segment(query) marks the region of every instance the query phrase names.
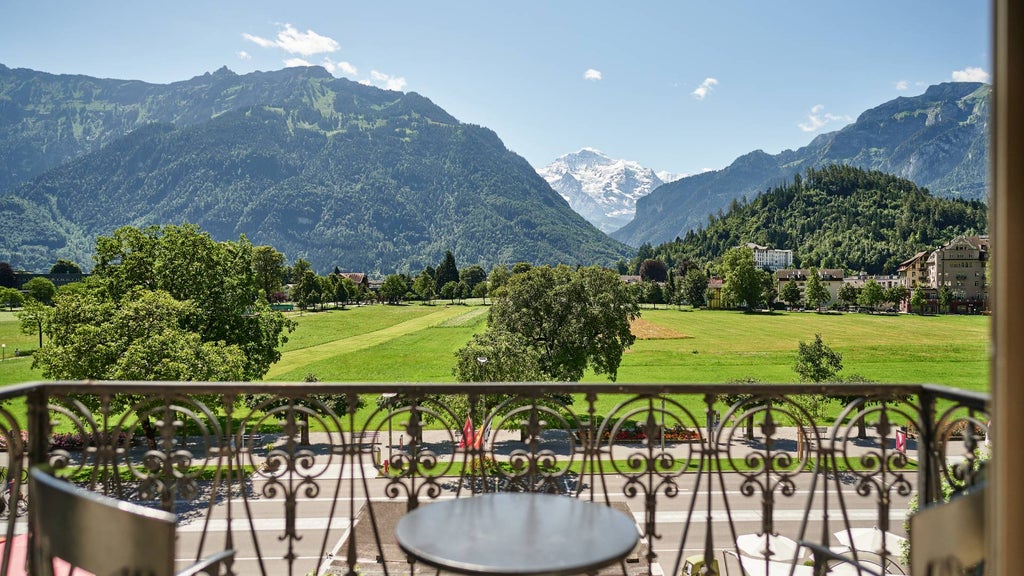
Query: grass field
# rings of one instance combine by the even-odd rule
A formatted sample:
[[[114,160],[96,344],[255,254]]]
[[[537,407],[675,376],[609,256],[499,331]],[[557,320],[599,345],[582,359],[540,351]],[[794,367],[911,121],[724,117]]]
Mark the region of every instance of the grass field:
[[[715,383],[754,377],[766,382],[796,382],[793,366],[799,341],[810,341],[819,332],[826,343],[843,355],[844,375],[856,374],[881,383],[933,383],[980,391],[988,390],[989,317],[791,313],[751,315],[728,311],[698,311],[669,309],[645,310],[635,330],[640,336],[632,348],[625,353],[618,375],[618,383]],[[298,326],[283,349],[282,358],[264,378],[269,381],[296,381],[311,373],[324,381],[383,381],[432,382],[451,381],[455,352],[476,332],[485,328],[487,306],[373,306],[292,315]],[[29,357],[12,358],[15,347],[25,352],[36,348],[36,336],[20,334],[17,318],[5,310],[0,313],[0,343],[6,343],[7,357],[0,367],[0,385],[42,379],[41,371],[32,370]],[[587,374],[585,382],[608,382],[604,375]]]
[[[722,383],[751,377],[769,383],[796,382],[793,366],[799,341],[810,341],[819,332],[827,344],[843,355],[843,375],[855,374],[880,383],[930,383],[980,391],[988,391],[989,316],[879,316],[860,314],[779,313],[747,315],[740,312],[664,309],[646,309],[633,328],[639,339],[623,358],[616,383]],[[488,306],[410,306],[370,306],[291,315],[298,325],[282,351],[282,359],[270,369],[265,381],[301,381],[310,373],[322,381],[353,382],[452,382],[455,353],[477,332],[485,329]],[[14,347],[28,352],[38,344],[35,336],[20,334],[16,317],[9,312],[0,312],[0,343],[7,343],[7,358],[0,366],[0,385],[41,380],[41,371],[31,369],[31,357],[12,358]],[[608,414],[625,395],[600,395],[596,408],[599,414]],[[676,398],[695,414],[704,410],[698,397]],[[609,382],[606,376],[587,373],[584,382]],[[573,407],[578,413],[587,410],[582,396]],[[367,413],[356,418],[362,425]]]

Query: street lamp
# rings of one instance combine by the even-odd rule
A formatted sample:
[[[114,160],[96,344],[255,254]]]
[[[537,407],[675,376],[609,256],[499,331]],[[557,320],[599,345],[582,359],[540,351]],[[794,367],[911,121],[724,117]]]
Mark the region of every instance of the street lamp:
[[[488,362],[488,358],[485,356],[478,356],[476,359],[480,366],[481,372],[481,379],[485,382],[487,382],[486,369],[486,363]],[[489,411],[487,404],[487,399],[486,394],[483,397],[484,403],[484,414],[483,419],[485,420]],[[481,421],[481,425],[483,425],[483,421]],[[481,428],[482,433],[484,428]]]
[[[388,411],[388,459],[389,464],[392,456],[393,443],[392,440],[392,405],[394,397],[398,394],[395,393],[382,393],[382,398],[384,398]]]
[[[486,373],[485,366],[488,361],[488,358],[484,356],[478,356],[476,359],[479,364],[481,368],[481,376],[484,381],[486,381]]]

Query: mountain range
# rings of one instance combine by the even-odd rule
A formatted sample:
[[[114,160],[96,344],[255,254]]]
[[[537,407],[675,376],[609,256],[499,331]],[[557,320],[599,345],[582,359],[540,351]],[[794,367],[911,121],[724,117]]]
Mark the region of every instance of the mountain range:
[[[524,159],[509,151],[492,130],[460,122],[420,94],[388,91],[337,78],[317,66],[238,75],[226,69],[166,85],[39,72],[0,66],[0,259],[24,270],[45,270],[59,257],[90,267],[95,238],[124,225],[196,223],[217,239],[236,239],[242,234],[255,244],[271,245],[293,260],[303,256],[322,272],[335,268],[373,273],[414,272],[438,263],[449,249],[460,263],[498,264],[525,261],[537,263],[610,264],[632,252],[578,216]]]
[[[538,173],[565,199],[574,210],[604,232],[610,233],[629,223],[634,218],[636,201],[664,183],[676,179],[675,175],[665,172],[658,173],[634,161],[613,159],[600,151],[592,148],[585,148],[580,151],[563,155],[545,167],[538,169]]]
[[[819,135],[805,147],[772,155],[759,150],[741,156],[726,168],[690,176],[661,186],[637,201],[635,218],[611,236],[632,246],[669,242],[707,223],[708,216],[721,213],[731,202],[783,184],[809,168],[840,164],[889,173],[910,180],[939,197],[987,200],[989,140],[988,123],[991,86],[978,83],[945,83],[929,87],[922,95],[898,98],[866,111],[853,123],[837,131]]]

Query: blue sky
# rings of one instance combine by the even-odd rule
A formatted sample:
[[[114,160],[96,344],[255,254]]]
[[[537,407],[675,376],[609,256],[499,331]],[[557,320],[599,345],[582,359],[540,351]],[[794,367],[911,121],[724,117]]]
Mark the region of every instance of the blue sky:
[[[588,146],[660,170],[687,173],[724,167],[741,154],[760,148],[770,153],[806,145],[815,135],[843,127],[864,110],[896,97],[921,94],[926,86],[956,79],[991,81],[990,6],[984,0],[732,1],[477,0],[291,1],[145,2],[5,1],[0,36],[0,64],[52,72],[169,83],[227,66],[238,74],[304,63],[325,65],[337,76],[424,95],[461,120],[494,129],[508,146],[538,168],[563,154]]]

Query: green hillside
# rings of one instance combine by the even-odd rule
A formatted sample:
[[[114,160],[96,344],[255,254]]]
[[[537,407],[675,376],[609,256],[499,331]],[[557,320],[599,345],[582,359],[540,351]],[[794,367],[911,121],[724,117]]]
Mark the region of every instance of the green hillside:
[[[726,168],[686,177],[664,185],[637,201],[635,220],[613,233],[613,237],[634,246],[672,241],[703,224],[708,215],[727,208],[732,200],[753,195],[803,173],[808,169],[838,164],[885,172],[907,179],[941,197],[987,200],[989,186],[988,169],[990,84],[953,82],[930,86],[922,95],[897,98],[863,112],[856,121],[839,130],[817,136],[806,146],[772,155],[760,150],[743,155]]]
[[[797,176],[792,183],[770,189],[749,201],[734,201],[727,212],[709,218],[706,226],[686,234],[685,238],[655,247],[653,253],[670,264],[689,261],[706,262],[716,259],[731,248],[751,242],[794,251],[794,266],[801,267],[841,268],[875,274],[894,273],[899,263],[920,251],[933,248],[961,234],[984,234],[987,229],[987,207],[980,201],[966,201],[937,198],[907,180],[881,173],[844,166],[830,166],[820,169],[809,169],[804,177]]]
[[[0,198],[0,259],[29,270],[47,269],[59,256],[89,265],[94,239],[123,225],[194,223],[222,241],[244,234],[255,244],[273,246],[291,259],[306,257],[321,273],[336,267],[373,273],[416,271],[437,263],[448,249],[461,261],[492,265],[526,260],[536,263],[610,264],[630,251],[579,217],[522,158],[509,151],[493,131],[460,122],[419,94],[386,91],[330,76],[318,68],[239,76],[226,71],[167,86],[141,85],[125,94],[107,81],[93,79],[82,121],[110,139],[103,147],[72,157]],[[41,116],[37,108],[44,105],[65,115],[81,98],[82,77],[39,76],[34,82],[49,88],[20,106],[22,116]],[[24,144],[49,145],[66,124],[41,118]],[[110,125],[124,126],[127,117],[161,121],[129,124],[124,135],[115,137]],[[25,122],[0,112],[0,125],[22,126]],[[0,146],[0,156],[20,142],[14,137]],[[71,135],[80,133],[81,124],[72,123]],[[182,99],[177,110],[173,105],[174,94]]]

